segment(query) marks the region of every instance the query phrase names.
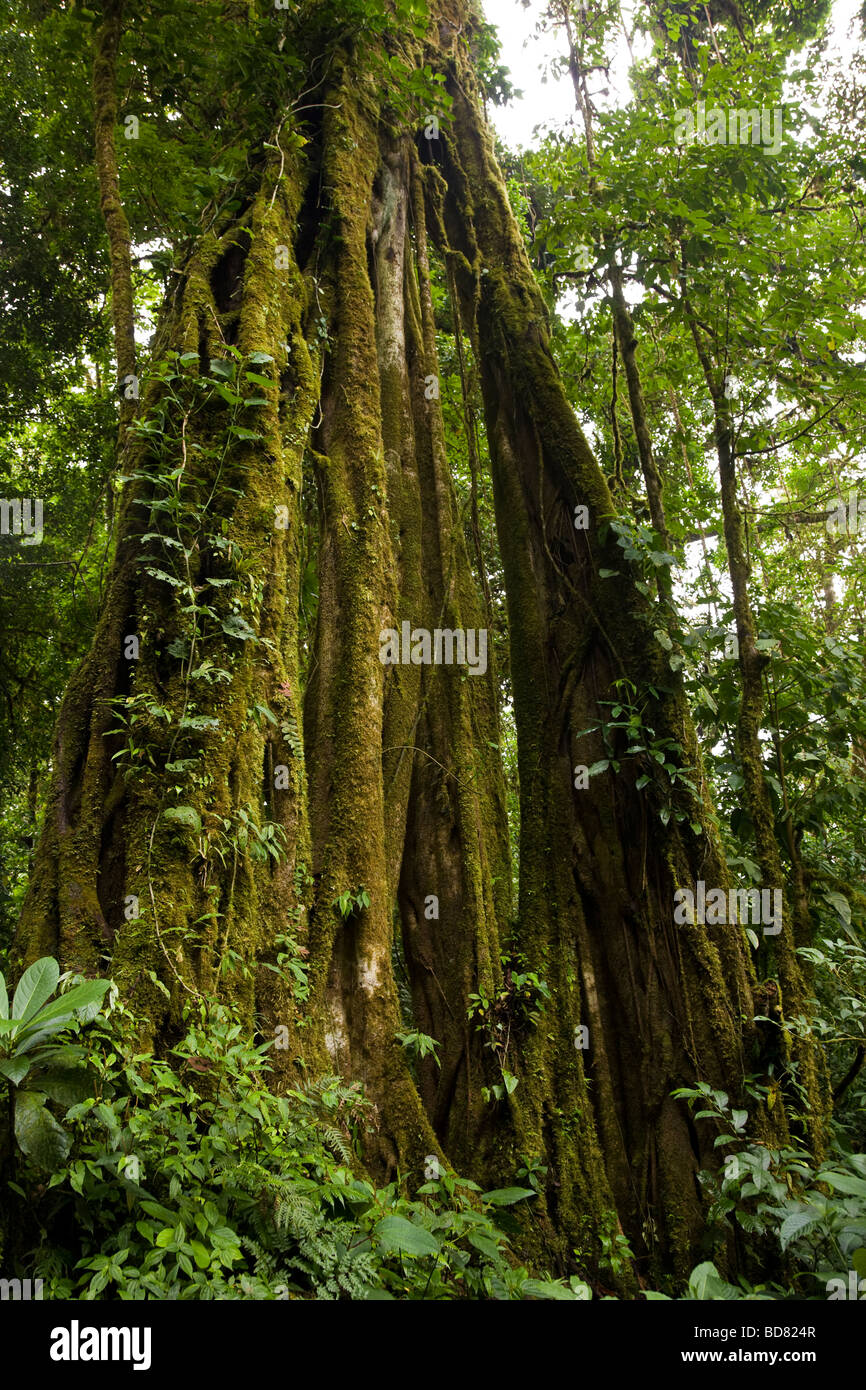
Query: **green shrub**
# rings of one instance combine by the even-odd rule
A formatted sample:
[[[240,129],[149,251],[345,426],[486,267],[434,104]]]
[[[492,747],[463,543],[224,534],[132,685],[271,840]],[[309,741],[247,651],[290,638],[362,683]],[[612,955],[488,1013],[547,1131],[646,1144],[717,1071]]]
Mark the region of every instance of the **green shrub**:
[[[807,1150],[792,1144],[778,1148],[747,1135],[748,1112],[731,1107],[729,1096],[704,1082],[674,1093],[687,1100],[696,1118],[715,1122],[719,1131],[714,1144],[727,1152],[721,1170],[698,1175],[710,1199],[708,1226],[717,1239],[733,1231],[754,1265],[767,1265],[766,1252],[773,1245],[784,1281],[770,1279],[754,1284],[742,1275],[737,1286],[726,1283],[708,1262],[693,1271],[690,1290],[699,1285],[705,1292],[687,1292],[686,1297],[718,1298],[825,1299],[829,1279],[846,1277],[850,1268],[866,1274],[866,1155],[851,1151],[840,1132],[835,1134],[829,1158],[817,1165]]]
[[[587,1298],[588,1286],[533,1279],[511,1257],[500,1219],[510,1205],[536,1197],[532,1188],[512,1187],[484,1194],[468,1180],[442,1170],[410,1199],[396,1182],[378,1190],[362,1176],[356,1153],[369,1108],[358,1088],[331,1077],[277,1096],[267,1088],[269,1044],[254,1046],[226,1006],[189,1006],[186,1035],[166,1059],[137,1051],[136,1022],[120,1005],[86,1025],[87,1096],[60,1108],[70,1143],[56,1162],[40,1165],[20,1154],[13,1189],[22,1207],[12,1220],[29,1232],[33,1247],[17,1256],[21,1272],[44,1278],[47,1297],[80,1299],[343,1298],[454,1299]]]

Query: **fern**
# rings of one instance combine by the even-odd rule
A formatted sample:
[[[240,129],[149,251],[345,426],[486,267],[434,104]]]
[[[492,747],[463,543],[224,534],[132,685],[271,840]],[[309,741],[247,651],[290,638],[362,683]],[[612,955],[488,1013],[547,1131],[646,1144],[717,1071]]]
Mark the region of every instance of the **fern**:
[[[111,1018],[90,1024],[88,1061],[101,1102],[70,1106],[66,1119],[72,1145],[66,1164],[57,1168],[48,1191],[42,1174],[21,1165],[15,1218],[23,1232],[21,1274],[45,1278],[47,1297],[77,1299],[364,1299],[379,1293],[398,1298],[518,1298],[527,1272],[513,1268],[504,1251],[508,1241],[463,1182],[451,1173],[423,1186],[414,1201],[394,1184],[379,1190],[355,1176],[352,1137],[367,1120],[369,1105],[358,1087],[331,1075],[278,1096],[267,1090],[268,1049],[244,1040],[237,1018],[226,1006],[215,1004],[197,1011],[170,1060],[141,1055],[137,1023],[120,1006]],[[435,1238],[436,1252],[408,1261],[380,1233],[388,1215],[424,1228]],[[120,1152],[134,1153],[141,1163],[135,1180],[117,1171]],[[189,1066],[190,1059],[209,1064],[203,1075]]]

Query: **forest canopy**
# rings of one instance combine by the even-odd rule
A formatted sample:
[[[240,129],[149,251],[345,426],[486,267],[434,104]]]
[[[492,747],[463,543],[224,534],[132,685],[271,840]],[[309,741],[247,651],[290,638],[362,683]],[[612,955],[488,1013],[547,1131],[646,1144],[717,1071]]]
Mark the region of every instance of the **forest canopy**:
[[[37,1280],[51,1299],[820,1300],[866,1296],[866,470],[866,14],[820,0],[521,1],[571,112],[508,144],[495,118],[519,97],[498,42],[513,5],[472,0],[0,0],[5,100],[0,113],[0,757],[0,1282]]]

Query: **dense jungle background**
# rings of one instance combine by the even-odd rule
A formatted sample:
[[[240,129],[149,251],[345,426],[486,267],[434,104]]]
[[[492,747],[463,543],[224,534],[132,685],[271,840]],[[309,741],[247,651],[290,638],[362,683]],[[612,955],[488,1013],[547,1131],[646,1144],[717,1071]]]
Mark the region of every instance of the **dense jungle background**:
[[[4,100],[0,114],[0,967],[0,1276],[44,1281],[45,1297],[86,1299],[826,1299],[866,1292],[866,649],[866,325],[866,12],[820,0],[495,0],[485,17],[475,0],[0,0]],[[551,85],[570,94],[567,114],[506,143],[493,120],[517,98],[495,29],[528,10]]]

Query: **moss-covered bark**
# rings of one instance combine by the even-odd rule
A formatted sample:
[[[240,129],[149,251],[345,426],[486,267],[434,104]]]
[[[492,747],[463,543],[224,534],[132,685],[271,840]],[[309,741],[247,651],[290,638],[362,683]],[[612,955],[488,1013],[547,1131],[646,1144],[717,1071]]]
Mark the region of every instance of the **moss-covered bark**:
[[[232,997],[267,1038],[284,1024],[289,1044],[272,1055],[286,1075],[295,1060],[363,1082],[376,1108],[367,1157],[380,1173],[418,1175],[425,1154],[438,1150],[483,1181],[510,1182],[525,1158],[547,1166],[547,1184],[526,1246],[562,1267],[598,1256],[600,1230],[621,1222],[644,1251],[687,1270],[703,1220],[695,1172],[712,1159],[712,1140],[669,1094],[699,1076],[738,1094],[751,1035],[753,973],[738,929],[672,922],[675,888],[728,881],[683,694],[652,631],[659,621],[603,521],[614,514],[609,491],[566,400],[551,354],[545,315],[475,96],[465,37],[469,7],[437,4],[428,59],[447,72],[455,120],[438,147],[403,130],[359,56],[333,44],[320,115],[301,138],[290,117],[275,111],[276,149],[253,152],[240,206],[203,234],[180,266],[159,327],[155,357],[168,363],[141,403],[146,428],[126,436],[118,547],[100,627],[60,711],[48,813],[16,944],[22,961],[49,951],[87,972],[110,970],[160,1046],[170,1039],[189,995]],[[435,389],[438,370],[430,241],[443,259],[479,367],[508,608],[521,793],[520,906],[514,922],[494,672],[473,676],[458,665],[382,665],[379,634],[387,628],[482,629],[489,609],[466,547]],[[627,676],[658,738],[674,739],[698,789],[678,788],[667,825],[658,815],[664,785],[653,761],[632,758],[584,786],[573,771],[603,754],[594,726]],[[514,1022],[498,1058],[466,1016],[471,993],[508,990],[503,948],[546,981],[551,998],[539,1022]],[[316,634],[302,691],[298,621],[304,460],[318,493]],[[258,381],[259,404],[240,410],[210,364],[235,352]],[[272,969],[286,933],[297,938],[310,976],[305,1002]],[[433,1034],[442,1060],[414,1065],[395,1035],[402,1029]],[[285,850],[275,859],[252,855],[257,828],[280,826]],[[502,1082],[502,1066],[518,1077],[517,1090],[495,1103],[481,1089]],[[588,507],[589,529],[574,528],[579,506]]]
[[[612,254],[608,269],[615,335],[625,372],[630,410],[638,452],[645,484],[649,510],[653,528],[667,545],[669,541],[663,499],[662,478],[655,458],[644,398],[641,378],[636,356],[637,342],[633,321],[625,298],[622,269]],[[670,598],[670,575],[665,568],[659,577],[661,594]]]
[[[468,996],[481,979],[490,986],[499,967],[497,916],[507,917],[507,836],[501,775],[490,749],[496,735],[493,675],[476,682],[458,669],[415,665],[381,666],[379,632],[388,628],[480,627],[478,601],[457,518],[437,397],[438,369],[424,225],[411,140],[376,134],[375,113],[357,108],[343,85],[325,127],[327,179],[333,207],[341,216],[330,295],[334,345],[326,376],[317,454],[322,461],[322,526],[317,667],[306,697],[317,898],[311,942],[314,971],[327,976],[328,1046],[334,1065],[364,1079],[381,1100],[385,1130],[399,1141],[385,1157],[418,1160],[436,1144],[418,1112],[418,1093],[445,1150],[454,1161],[478,1164],[478,1132],[490,1123],[479,1098],[480,1046],[467,1033]],[[401,1024],[437,1038],[440,1064],[420,1064],[417,1090],[395,1035]],[[372,903],[335,923],[333,904],[341,892],[367,891]],[[406,963],[411,1018],[400,1018],[393,970],[395,955]],[[362,639],[351,647],[350,616],[366,613]],[[335,787],[347,765],[354,775]]]
[[[712,1135],[695,1129],[669,1092],[699,1075],[737,1094],[744,1071],[751,1013],[751,969],[742,933],[735,927],[674,926],[674,891],[699,879],[726,888],[728,876],[707,796],[682,786],[674,801],[688,820],[663,824],[658,812],[659,782],[637,791],[638,776],[653,771],[650,759],[632,759],[576,790],[572,771],[605,755],[600,739],[579,738],[581,731],[606,716],[616,680],[627,674],[638,686],[647,724],[681,746],[680,760],[701,786],[699,755],[682,693],[653,634],[654,616],[612,537],[599,535],[602,521],[614,513],[607,487],[568,404],[551,357],[545,314],[477,105],[468,95],[472,77],[462,68],[450,80],[456,118],[442,169],[427,172],[431,198],[441,202],[440,234],[451,253],[480,356],[499,535],[507,585],[521,788],[520,945],[556,993],[556,1023],[533,1037],[526,1050],[518,1099],[529,1129],[554,1161],[556,1225],[575,1239],[582,1218],[604,1201],[604,1178],[590,1178],[596,1133],[618,1209],[634,1238],[682,1268],[693,1259],[702,1216],[695,1171],[712,1160]],[[589,1027],[586,1078],[574,1031],[581,1023]],[[580,504],[589,508],[590,529],[576,531],[572,517]],[[619,573],[616,584],[598,577],[602,566]]]
[[[302,455],[318,387],[303,328],[307,297],[296,268],[277,271],[275,247],[290,244],[302,185],[297,177],[276,184],[273,164],[263,172],[241,220],[201,239],[188,260],[159,332],[159,352],[173,350],[172,377],[153,380],[143,403],[143,416],[161,432],[127,437],[123,461],[129,474],[118,518],[120,540],[93,649],[73,679],[61,709],[45,826],[16,941],[24,958],[51,951],[67,965],[94,972],[109,966],[132,1002],[149,1020],[155,1037],[174,1020],[183,997],[222,990],[241,998],[253,1018],[256,961],[274,958],[276,939],[295,913],[293,871],[306,846],[303,772],[283,731],[300,718],[297,649],[298,542],[296,521]],[[258,437],[254,446],[229,433],[229,411],[216,399],[200,410],[188,390],[190,379],[226,353],[227,345],[272,359],[270,384],[258,387],[263,403],[246,413],[244,427]],[[176,466],[203,520],[182,533],[187,552],[186,608],[164,576],[181,545],[164,520],[169,475]],[[269,820],[282,824],[289,853],[278,865],[253,861],[243,841],[242,810],[262,826]],[[191,808],[198,830],[163,815],[177,804]],[[290,1004],[273,998],[272,974],[259,979],[281,1022]],[[242,618],[251,640],[233,639],[222,625]],[[140,752],[129,757],[122,725],[134,710],[136,723],[126,726]],[[287,787],[273,778],[273,764],[293,769]],[[188,618],[207,592],[211,616]],[[161,977],[172,998],[168,1005],[151,976]],[[270,709],[275,724],[257,715],[255,706]],[[181,364],[176,355],[186,349],[197,359]],[[240,972],[227,973],[234,951]]]
[[[312,152],[283,125],[266,168],[252,175],[239,213],[203,235],[187,258],[158,330],[155,359],[175,355],[142,404],[148,431],[127,441],[120,539],[101,628],[61,710],[50,807],[17,943],[22,960],[48,950],[87,972],[110,968],[158,1043],[172,1032],[184,1000],[194,994],[233,996],[267,1036],[285,1024],[289,1043],[274,1059],[342,1071],[365,1084],[379,1112],[371,1156],[389,1170],[416,1164],[442,1140],[466,1162],[479,1158],[478,1133],[490,1119],[480,1102],[481,1046],[467,1035],[467,997],[482,979],[491,990],[499,968],[498,917],[508,917],[507,825],[497,756],[494,677],[467,683],[465,672],[400,667],[387,675],[379,659],[381,629],[405,618],[429,627],[480,626],[478,597],[459,529],[438,404],[424,388],[437,366],[424,227],[411,225],[420,208],[411,137],[395,141],[380,116],[376,84],[353,71],[343,55]],[[304,453],[315,459],[321,504],[318,628],[302,722],[298,654],[299,504]],[[231,437],[231,404],[198,411],[183,383],[235,349],[253,364],[264,401],[241,421],[260,438]],[[395,1036],[403,1022],[392,965],[401,954],[408,967],[413,1025],[438,1037],[442,1067],[416,1078]],[[174,580],[159,518],[173,470],[187,487],[186,507],[212,503],[209,523],[183,532],[181,581]],[[305,953],[311,995],[301,1010],[272,970],[282,934],[292,931]],[[305,276],[293,253],[302,201],[320,183],[323,202]],[[275,862],[257,863],[247,824],[281,827],[288,851]],[[207,640],[181,599],[208,593]],[[310,348],[312,315],[329,327],[323,359]],[[439,898],[439,918],[424,915],[429,895]],[[243,620],[243,641],[219,630]],[[136,659],[126,659],[130,635],[140,644]]]

